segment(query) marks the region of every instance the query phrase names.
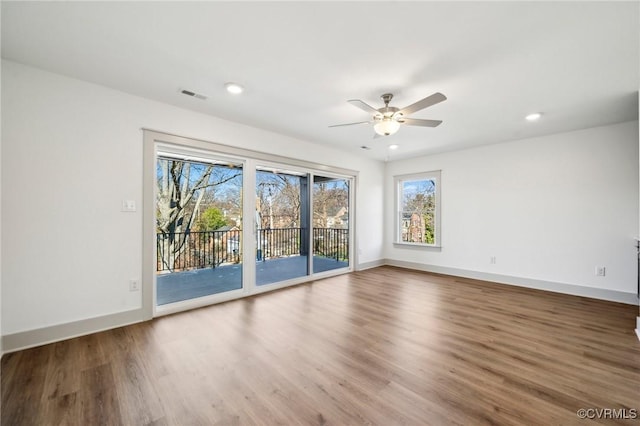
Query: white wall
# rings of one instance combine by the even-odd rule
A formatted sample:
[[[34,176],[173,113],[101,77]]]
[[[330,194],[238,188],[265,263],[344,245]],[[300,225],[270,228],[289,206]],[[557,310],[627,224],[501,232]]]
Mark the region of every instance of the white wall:
[[[382,218],[374,213],[382,210],[384,164],[339,151],[137,97],[96,85],[60,76],[8,61],[2,61],[2,118],[3,144],[2,167],[2,284],[2,331],[4,335],[111,314],[141,307],[140,293],[128,292],[128,279],[142,277],[142,212],[124,213],[120,212],[122,199],[132,199],[142,206],[142,127],[286,156],[360,171],[356,210],[357,242],[362,252],[358,260],[363,263],[381,260],[383,251]]]
[[[514,277],[564,284],[636,294],[636,263],[633,237],[638,234],[638,121],[619,124],[493,145],[467,150],[392,162],[387,165],[385,185],[385,241],[385,255],[388,259],[439,268],[450,268],[504,276],[507,283]],[[442,169],[442,247],[440,251],[401,248],[393,245],[394,206],[392,177],[396,175]],[[606,277],[594,276],[595,265],[606,266]],[[496,256],[496,264],[490,264],[490,256]]]
[[[639,310],[639,314],[636,320],[636,333],[640,340],[640,300],[638,300]],[[638,134],[638,139],[639,152],[640,150],[640,127],[639,125]],[[638,105],[640,106],[640,88],[639,86],[638,97]],[[636,235],[639,240],[637,242],[640,252],[640,235]],[[638,218],[639,222],[639,231],[640,229],[640,205],[639,208],[639,214]],[[637,274],[640,274],[640,265],[637,270]],[[639,117],[639,123],[640,121],[640,108],[639,109],[638,115]],[[639,199],[640,197],[640,181],[639,183]],[[640,154],[638,158],[639,162],[639,168],[640,166]],[[638,292],[638,287],[636,287],[636,291]],[[640,16],[640,10],[639,13]],[[640,279],[640,277],[637,278]],[[639,178],[640,180],[640,175]]]
[[[2,154],[1,156],[2,148],[2,124],[0,118],[0,242],[2,237],[2,222],[1,218],[2,206],[1,178],[2,172],[2,160],[1,162]],[[2,323],[2,262],[2,258],[1,243],[0,246],[0,335],[1,337]],[[0,359],[4,352],[2,340],[0,337]],[[1,85],[2,67],[0,63],[0,100],[2,95]],[[0,117],[2,117],[1,101],[0,103]],[[1,46],[1,39],[0,44]],[[1,406],[0,409],[1,412]]]

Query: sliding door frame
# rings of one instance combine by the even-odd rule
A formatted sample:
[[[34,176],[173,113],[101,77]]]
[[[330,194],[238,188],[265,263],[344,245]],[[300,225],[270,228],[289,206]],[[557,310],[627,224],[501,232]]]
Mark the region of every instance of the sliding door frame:
[[[315,201],[313,196],[315,181],[315,176],[319,176],[336,179],[344,179],[348,181],[349,188],[348,193],[348,211],[349,215],[348,228],[348,238],[349,243],[348,248],[349,252],[347,268],[349,272],[355,270],[354,263],[356,259],[355,254],[355,193],[356,177],[340,175],[329,171],[318,171],[310,174],[310,191],[311,237],[309,242],[310,264],[309,262],[310,274],[317,278],[335,275],[334,271],[341,271],[346,268],[338,268],[320,272],[314,272],[311,260],[315,253],[313,245],[313,218],[315,211]]]
[[[357,250],[355,226],[355,205],[358,171],[335,167],[228,145],[175,135],[143,128],[143,240],[142,307],[144,319],[209,305],[298,284],[319,278],[346,273],[355,270],[355,263],[357,259]],[[156,161],[159,146],[172,148],[178,151],[206,153],[206,157],[228,157],[243,163],[243,224],[242,228],[243,256],[243,289],[167,305],[158,311],[155,301],[156,295],[155,253],[156,225],[155,213]],[[294,170],[309,174],[311,180],[309,188],[312,193],[312,183],[314,174],[344,178],[350,180],[349,197],[349,267],[315,274],[311,269],[306,276],[264,286],[256,286],[255,265],[245,261],[252,258],[248,253],[254,253],[256,249],[256,229],[254,221],[255,216],[256,202],[255,187],[257,165]],[[309,238],[309,253],[312,254],[312,238]],[[311,193],[310,203],[313,207],[313,198]],[[312,268],[311,255],[308,267]]]
[[[349,183],[349,201],[348,206],[350,217],[353,211],[353,218],[355,218],[355,191],[356,175],[350,175],[333,172],[333,167],[330,171],[326,165],[324,171],[317,168],[305,167],[273,161],[262,160],[253,162],[257,167],[282,171],[284,174],[288,171],[306,175],[309,181],[307,192],[309,207],[308,217],[309,225],[309,234],[307,240],[307,275],[276,282],[259,286],[256,285],[252,294],[257,294],[306,282],[312,279],[317,279],[353,271],[355,263],[355,227],[351,218],[349,222],[349,259],[347,267],[314,273],[313,268],[313,229],[314,199],[313,195],[314,179],[315,176],[320,176],[347,180]],[[253,200],[253,205],[255,209],[255,200]],[[254,222],[254,233],[256,227]]]

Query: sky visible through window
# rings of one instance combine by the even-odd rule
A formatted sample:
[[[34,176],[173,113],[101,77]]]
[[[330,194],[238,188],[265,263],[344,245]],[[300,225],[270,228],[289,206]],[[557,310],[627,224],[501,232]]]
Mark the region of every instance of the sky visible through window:
[[[402,184],[403,201],[406,203],[411,200],[415,200],[419,195],[427,196],[435,194],[435,181],[432,179],[421,179],[419,180],[415,180],[403,181]]]

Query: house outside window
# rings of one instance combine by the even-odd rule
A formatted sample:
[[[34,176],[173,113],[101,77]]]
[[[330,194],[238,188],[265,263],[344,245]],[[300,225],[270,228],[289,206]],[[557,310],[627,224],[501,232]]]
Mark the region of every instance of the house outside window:
[[[396,233],[395,244],[401,244],[436,247],[440,247],[440,201],[441,171],[436,171],[408,175],[394,176],[397,209],[396,214]]]

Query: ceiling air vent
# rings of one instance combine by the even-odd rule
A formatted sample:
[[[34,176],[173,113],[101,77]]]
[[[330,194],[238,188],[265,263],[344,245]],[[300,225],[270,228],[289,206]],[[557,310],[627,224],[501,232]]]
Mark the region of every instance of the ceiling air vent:
[[[203,100],[206,100],[208,96],[201,94],[185,89],[182,89],[181,92],[182,94],[193,97]]]

